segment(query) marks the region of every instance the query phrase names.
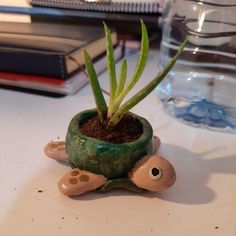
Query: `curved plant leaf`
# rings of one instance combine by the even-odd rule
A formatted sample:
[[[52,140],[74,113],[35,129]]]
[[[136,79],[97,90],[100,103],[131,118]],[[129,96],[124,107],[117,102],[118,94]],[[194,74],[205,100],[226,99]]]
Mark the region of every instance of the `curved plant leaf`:
[[[122,62],[120,74],[116,91],[115,98],[123,91],[126,80],[127,74],[127,60],[124,58]],[[109,104],[108,111],[108,117],[111,117],[113,115],[113,111],[112,108],[114,107],[113,104]]]
[[[106,39],[106,44],[107,62],[107,67],[109,75],[110,85],[110,104],[114,101],[117,87],[116,74],[115,62],[114,57],[113,45],[111,37],[111,34],[109,29],[105,23],[103,22]]]
[[[98,114],[101,122],[103,122],[104,119],[107,111],[107,106],[103,95],[101,89],[96,72],[93,65],[92,60],[90,56],[86,50],[84,50],[84,59],[87,72],[89,80],[90,83],[92,88],[93,94],[95,101]]]
[[[126,112],[127,112],[132,108],[138,103],[142,100],[153,91],[156,87],[165,77],[171,69],[175,64],[177,60],[181,54],[188,40],[186,38],[185,40],[181,45],[177,53],[176,54],[165,68],[151,81],[143,88],[126,102],[118,109],[116,113],[112,116],[108,125],[112,125],[113,126],[117,124]]]
[[[132,77],[127,86],[122,92],[115,100],[113,104],[111,104],[111,108],[112,114],[115,113],[124,98],[128,93],[135,85],[137,83],[143,72],[147,62],[149,50],[149,40],[147,30],[145,25],[143,21],[141,20],[142,37],[141,42],[141,46],[140,53],[136,66],[135,71]]]
[[[126,58],[124,58],[122,64],[121,68],[120,75],[118,82],[118,84],[115,97],[119,96],[119,94],[123,91],[126,80],[127,74],[127,62]]]

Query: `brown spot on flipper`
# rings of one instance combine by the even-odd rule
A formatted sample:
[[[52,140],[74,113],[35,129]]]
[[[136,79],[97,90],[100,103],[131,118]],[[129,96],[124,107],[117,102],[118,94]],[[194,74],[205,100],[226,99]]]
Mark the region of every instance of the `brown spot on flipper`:
[[[80,181],[83,182],[88,182],[89,180],[89,176],[87,175],[81,175],[79,178]]]
[[[60,191],[64,194],[68,196],[73,196],[80,195],[89,191],[94,190],[104,185],[107,181],[107,180],[104,176],[100,175],[94,174],[90,172],[76,168],[72,169],[63,176],[58,183],[58,187]]]
[[[78,170],[74,170],[71,172],[71,176],[75,176],[79,175],[79,171]]]
[[[72,184],[73,185],[78,183],[78,179],[76,178],[73,178],[69,179],[70,184]]]
[[[62,161],[64,162],[68,160],[68,156],[66,152],[65,143],[64,141],[57,141],[55,142],[51,142],[46,145],[44,149],[45,154],[49,157],[53,159],[58,161]]]

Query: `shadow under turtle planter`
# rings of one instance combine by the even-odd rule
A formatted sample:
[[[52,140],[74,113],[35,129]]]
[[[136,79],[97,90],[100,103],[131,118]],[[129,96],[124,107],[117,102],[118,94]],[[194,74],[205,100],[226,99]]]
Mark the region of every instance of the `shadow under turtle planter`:
[[[165,190],[174,184],[176,177],[174,168],[167,160],[162,157],[153,155],[160,146],[160,142],[159,138],[153,136],[153,129],[147,120],[132,113],[129,113],[142,128],[142,134],[137,140],[126,143],[113,143],[86,136],[81,133],[80,126],[88,119],[97,115],[96,109],[90,109],[82,112],[73,117],[69,125],[66,137],[66,143],[60,142],[52,142],[47,145],[45,149],[46,154],[50,157],[57,160],[62,160],[61,156],[68,154],[68,160],[72,168],[69,172],[64,175],[58,183],[58,187],[63,194],[70,196],[76,196],[92,190],[96,190],[100,192],[106,192],[116,188],[126,189],[136,192],[142,192],[143,190],[156,191],[161,191]],[[66,160],[67,158],[62,159]]]

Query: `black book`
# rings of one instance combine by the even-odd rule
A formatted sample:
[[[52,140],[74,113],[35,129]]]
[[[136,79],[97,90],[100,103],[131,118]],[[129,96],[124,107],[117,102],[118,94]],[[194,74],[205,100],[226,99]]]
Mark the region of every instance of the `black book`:
[[[35,75],[56,77],[57,78],[66,79],[80,70],[80,66],[83,65],[83,48],[88,51],[92,58],[95,58],[105,52],[106,48],[104,31],[101,24],[101,27],[85,25],[78,25],[39,23],[20,23],[0,22],[0,71],[3,72],[19,73]],[[112,41],[115,46],[117,43],[117,34],[113,30],[112,35]]]
[[[70,95],[75,93],[85,86],[89,81],[86,72],[85,68],[81,68],[79,72],[75,73],[69,77],[65,80],[58,79],[54,77],[37,76],[35,75],[4,72],[0,72],[0,89],[5,88],[17,90],[29,90],[34,93],[42,92],[65,95]],[[105,53],[93,59],[93,64],[98,76],[102,73],[107,70],[106,63],[106,53]],[[116,62],[120,60],[123,56],[123,46],[116,46],[114,49],[114,58]]]

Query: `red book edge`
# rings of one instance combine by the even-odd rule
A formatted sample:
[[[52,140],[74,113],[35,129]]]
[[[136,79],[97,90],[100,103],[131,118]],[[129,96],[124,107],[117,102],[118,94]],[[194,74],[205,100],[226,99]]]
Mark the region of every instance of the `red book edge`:
[[[61,78],[52,77],[38,76],[26,74],[11,73],[7,72],[0,72],[0,78],[3,79],[18,81],[33,81],[42,83],[47,84],[57,85],[61,85],[65,83],[65,81],[60,79]]]

